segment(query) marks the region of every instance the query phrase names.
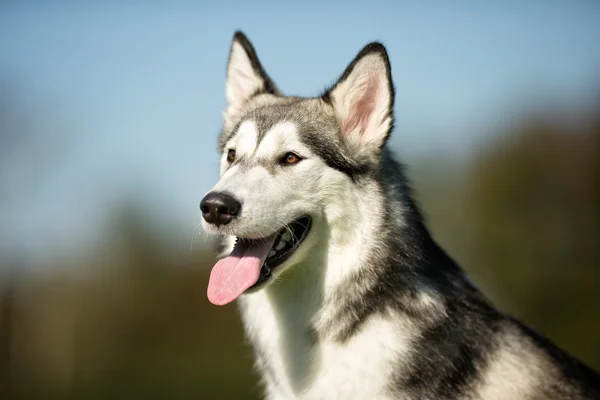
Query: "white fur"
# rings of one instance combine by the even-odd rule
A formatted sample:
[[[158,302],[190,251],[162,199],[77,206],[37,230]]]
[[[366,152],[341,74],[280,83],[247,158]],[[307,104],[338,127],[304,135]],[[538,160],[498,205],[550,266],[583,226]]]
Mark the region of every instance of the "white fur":
[[[221,160],[221,179],[211,191],[227,191],[243,203],[241,216],[231,223],[218,228],[203,221],[203,226],[206,233],[233,235],[251,238],[271,235],[292,221],[306,214],[318,216],[322,211],[321,204],[314,201],[314,193],[320,190],[321,181],[318,173],[323,162],[312,154],[306,146],[298,139],[295,126],[289,121],[274,126],[259,143],[254,152],[249,151],[254,140],[255,124],[251,121],[245,121],[239,126],[245,129],[233,137],[226,145]],[[289,167],[279,167],[279,158],[289,151],[294,152],[306,158],[297,165]],[[226,156],[229,149],[242,148],[242,154],[247,158],[229,167]],[[239,165],[247,165],[244,169]]]
[[[406,345],[409,341],[411,331],[382,318],[374,318],[365,323],[363,333],[353,336],[348,342],[343,344],[329,340],[321,340],[315,347],[302,335],[304,324],[310,315],[305,315],[310,308],[303,306],[303,301],[309,301],[308,293],[295,299],[288,296],[287,301],[283,302],[282,296],[275,294],[278,287],[274,284],[263,291],[245,295],[239,300],[246,330],[255,346],[259,346],[266,360],[259,359],[258,368],[265,360],[270,366],[274,375],[265,371],[264,378],[268,399],[388,399],[390,374],[403,355],[408,353]],[[296,315],[295,322],[285,317]],[[274,302],[275,297],[280,303]],[[279,292],[285,291],[281,287]]]
[[[251,156],[255,152],[257,144],[257,138],[258,134],[255,123],[249,120],[247,120],[242,123],[238,129],[238,132],[236,136],[236,143],[235,147],[236,153],[236,157]]]
[[[373,199],[362,191],[354,191],[335,171],[324,168],[319,171],[331,188],[315,196],[323,195],[328,205],[324,213],[330,245],[326,250],[320,246],[304,252],[297,259],[297,264],[280,275],[279,279],[260,291],[242,296],[239,301],[245,328],[251,340],[264,356],[274,374],[264,373],[268,399],[388,399],[389,393],[390,371],[394,371],[401,359],[408,361],[408,346],[414,332],[409,321],[401,318],[393,320],[377,317],[367,321],[359,333],[343,344],[328,336],[320,337],[315,347],[305,333],[312,322],[327,333],[326,327],[331,318],[331,299],[321,300],[338,284],[358,269],[363,261],[360,256],[375,244],[370,240],[377,225],[377,218],[371,220],[364,215],[379,215],[367,213],[367,209],[373,210]],[[326,233],[317,230],[309,243],[303,243],[305,249],[322,242],[319,237]],[[259,358],[258,366],[265,362]],[[363,225],[351,225],[358,222]]]
[[[247,334],[268,360],[276,376],[265,373],[268,399],[386,399],[389,394],[390,371],[394,371],[402,359],[408,361],[408,346],[415,331],[407,320],[400,318],[393,320],[377,317],[367,321],[360,331],[346,343],[341,343],[328,336],[320,337],[315,348],[305,333],[310,323],[315,323],[318,330],[327,332],[334,300],[326,298],[332,289],[363,265],[361,254],[376,244],[368,238],[373,236],[379,218],[364,217],[368,215],[380,215],[367,191],[355,191],[333,171],[322,169],[323,178],[333,190],[323,192],[328,205],[324,210],[330,245],[327,251],[321,247],[311,250],[302,261],[281,276],[281,280],[258,292],[244,295],[239,301]],[[374,210],[375,214],[367,213],[367,209]],[[316,236],[325,234],[317,231]]]
[[[320,337],[315,347],[308,334],[310,326],[325,327],[331,319],[334,301],[327,297],[334,287],[357,270],[363,263],[362,255],[377,245],[373,239],[382,217],[376,184],[358,190],[347,175],[328,167],[299,140],[295,123],[282,121],[266,133],[249,160],[251,167],[246,169],[237,165],[224,169],[221,180],[212,190],[227,190],[244,203],[240,220],[218,228],[205,224],[206,231],[222,234],[226,233],[249,237],[261,237],[273,232],[302,215],[309,214],[313,219],[313,227],[307,238],[289,260],[275,270],[276,275],[265,288],[240,296],[239,302],[246,331],[253,344],[266,359],[258,358],[257,365],[263,370],[269,399],[385,399],[390,377],[385,374],[408,346],[411,332],[409,322],[401,319],[385,320],[380,317],[367,321],[361,331],[343,344],[328,336]],[[254,124],[243,122],[244,134],[235,136],[224,150],[248,145]],[[295,166],[283,167],[277,165],[279,157],[290,150],[305,158]],[[274,377],[267,373],[265,361],[274,372]],[[330,246],[322,246],[325,235]]]
[[[263,86],[263,79],[254,71],[248,55],[240,43],[234,41],[231,48],[230,58],[227,70],[226,95],[228,106],[226,114],[231,115],[235,115],[244,105],[250,96]]]
[[[307,157],[310,152],[307,146],[306,146],[298,139],[297,130],[295,123],[283,121],[276,124],[266,133],[257,150],[256,158],[269,159],[273,159],[274,157],[283,155],[285,152],[290,151],[294,152],[303,157]]]
[[[490,360],[487,368],[483,373],[483,379],[475,389],[472,398],[476,400],[493,400],[537,398],[536,395],[549,378],[552,379],[552,374],[558,376],[555,366],[551,364],[546,356],[540,352],[530,339],[524,337],[515,331],[515,327],[509,327],[498,337],[498,349]]]

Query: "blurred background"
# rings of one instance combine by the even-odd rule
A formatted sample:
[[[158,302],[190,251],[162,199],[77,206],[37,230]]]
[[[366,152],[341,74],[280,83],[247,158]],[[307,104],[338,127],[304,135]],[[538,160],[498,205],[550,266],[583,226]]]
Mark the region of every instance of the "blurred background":
[[[242,28],[253,42],[268,73],[287,94],[314,96],[334,81],[363,45],[372,40],[382,40],[390,52],[396,89],[397,126],[390,143],[406,164],[434,235],[498,307],[521,318],[595,368],[600,368],[600,23],[600,3],[590,1],[504,2],[495,6],[462,3],[430,5],[371,1],[367,3],[306,1],[287,6],[260,1],[205,4],[179,1],[0,2],[0,399],[255,399],[260,395],[252,368],[252,355],[243,338],[235,306],[214,307],[206,299],[207,278],[214,259],[209,240],[201,233],[198,202],[217,180],[216,144],[224,102],[225,67],[233,31]]]

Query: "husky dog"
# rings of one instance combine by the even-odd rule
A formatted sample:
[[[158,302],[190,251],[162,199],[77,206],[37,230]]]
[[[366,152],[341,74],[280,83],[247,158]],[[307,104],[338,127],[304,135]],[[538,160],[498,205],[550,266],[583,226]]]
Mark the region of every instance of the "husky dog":
[[[363,48],[330,90],[315,98],[285,97],[264,70],[251,43],[240,31],[234,34],[227,70],[226,93],[228,104],[219,141],[221,179],[200,203],[205,232],[226,238],[227,250],[211,271],[207,298],[218,306],[237,300],[247,335],[254,348],[267,399],[466,399],[600,399],[600,375],[521,323],[495,309],[471,283],[448,255],[434,242],[413,199],[401,166],[385,145],[394,125],[394,95],[389,58],[382,43],[372,43]]]

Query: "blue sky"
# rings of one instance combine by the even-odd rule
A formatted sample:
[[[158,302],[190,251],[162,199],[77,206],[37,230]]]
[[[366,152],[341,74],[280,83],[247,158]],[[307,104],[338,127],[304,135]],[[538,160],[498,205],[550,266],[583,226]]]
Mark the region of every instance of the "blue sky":
[[[520,107],[541,99],[564,110],[589,101],[600,87],[600,7],[594,2],[509,2],[493,7],[465,1],[452,8],[441,3],[373,2],[300,2],[289,5],[259,1],[204,4],[188,2],[127,2],[47,3],[0,6],[0,77],[10,81],[18,94],[18,107],[28,114],[30,129],[48,141],[65,146],[60,158],[38,171],[35,162],[15,163],[8,175],[14,183],[41,172],[42,181],[12,198],[7,226],[15,243],[48,247],[77,245],[99,230],[111,205],[123,196],[136,195],[151,204],[154,211],[179,224],[194,228],[198,223],[197,203],[217,179],[216,137],[225,105],[224,86],[225,64],[233,31],[241,28],[254,43],[265,68],[278,85],[288,94],[312,96],[334,81],[364,44],[375,39],[383,42],[389,50],[397,93],[396,109],[398,122],[391,144],[406,157],[435,153],[451,158],[465,155],[490,132],[490,125],[510,119]]]

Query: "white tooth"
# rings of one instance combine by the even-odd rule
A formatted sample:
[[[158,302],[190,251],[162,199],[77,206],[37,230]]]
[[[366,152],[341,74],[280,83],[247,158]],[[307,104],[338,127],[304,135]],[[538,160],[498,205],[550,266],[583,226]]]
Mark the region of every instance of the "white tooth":
[[[280,240],[280,241],[276,247],[276,250],[282,250],[285,246],[285,242],[282,240]]]
[[[292,237],[290,231],[288,230],[286,230],[283,235],[282,239],[285,241],[291,241]]]
[[[270,257],[274,256],[276,253],[275,251],[271,250],[268,255]]]

